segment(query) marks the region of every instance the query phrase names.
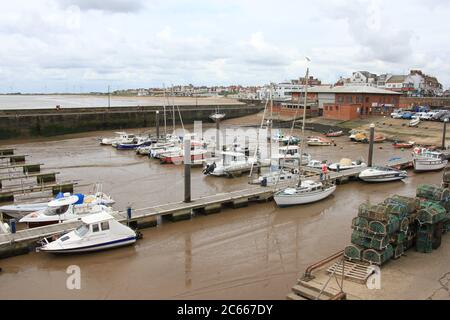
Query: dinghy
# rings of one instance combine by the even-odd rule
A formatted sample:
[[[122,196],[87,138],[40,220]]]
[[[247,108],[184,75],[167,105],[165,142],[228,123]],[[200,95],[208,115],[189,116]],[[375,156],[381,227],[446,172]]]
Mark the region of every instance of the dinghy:
[[[407,177],[407,172],[405,171],[395,169],[388,167],[372,167],[374,168],[369,168],[363,171],[359,175],[360,179],[366,182],[385,182],[396,181],[404,179]]]
[[[420,118],[415,118],[417,119],[412,119],[409,123],[409,127],[417,127],[420,123]]]
[[[415,142],[411,141],[409,142],[395,142],[393,145],[394,148],[403,149],[409,149],[414,147]]]
[[[96,251],[114,248],[129,245],[135,243],[137,239],[137,235],[135,231],[115,220],[109,213],[103,211],[98,213],[81,218],[82,225],[75,230],[68,233],[62,236],[56,240],[45,244],[37,250],[40,251],[54,253],[75,253]]]
[[[331,130],[326,133],[325,134],[326,137],[339,137],[343,135],[344,134],[343,131],[333,131]]]

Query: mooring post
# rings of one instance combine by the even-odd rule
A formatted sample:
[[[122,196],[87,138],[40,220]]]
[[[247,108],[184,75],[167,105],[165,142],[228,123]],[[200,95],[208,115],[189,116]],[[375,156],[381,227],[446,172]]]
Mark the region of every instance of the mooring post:
[[[442,150],[446,150],[446,132],[447,124],[449,120],[446,118],[444,121],[443,131],[442,142]]]
[[[368,163],[368,167],[372,167],[373,161],[373,151],[374,141],[375,125],[373,124],[370,125],[369,150]]]
[[[157,110],[156,113],[155,122],[156,120],[156,135],[158,141],[160,139],[159,130],[159,110]]]
[[[10,232],[13,234],[17,233],[16,232],[16,221],[15,219],[11,219],[9,220],[10,224]]]
[[[190,152],[191,148],[191,144],[190,139],[185,139],[184,142],[184,185],[185,189],[184,196],[184,202],[188,203],[191,202],[191,154]]]
[[[132,209],[130,205],[128,208],[127,206],[127,225],[129,225],[131,219],[132,213]]]

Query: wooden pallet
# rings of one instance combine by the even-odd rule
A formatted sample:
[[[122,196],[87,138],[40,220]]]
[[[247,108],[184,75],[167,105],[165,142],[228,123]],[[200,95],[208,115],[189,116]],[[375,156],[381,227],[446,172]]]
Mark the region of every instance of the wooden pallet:
[[[334,276],[335,275],[341,278],[344,273],[344,278],[351,281],[364,284],[367,283],[367,278],[371,275],[370,270],[370,265],[360,263],[345,261],[344,265],[343,267],[342,261],[337,261],[331,266],[326,270],[330,274],[334,272]]]

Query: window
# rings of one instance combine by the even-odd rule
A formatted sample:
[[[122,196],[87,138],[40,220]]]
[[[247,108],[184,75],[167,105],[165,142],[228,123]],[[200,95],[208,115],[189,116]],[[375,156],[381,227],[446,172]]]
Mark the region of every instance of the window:
[[[108,230],[109,230],[109,222],[107,221],[101,223],[101,228],[103,231]]]
[[[369,97],[366,97],[365,100],[366,103],[369,103]]]
[[[75,232],[79,237],[83,237],[89,230],[89,227],[86,225],[84,224],[82,225],[75,230]]]
[[[95,234],[95,232],[99,232],[99,225],[98,224],[94,224],[93,226],[92,224],[92,230]]]
[[[344,97],[340,96],[338,98],[338,102],[343,103],[344,101]]]

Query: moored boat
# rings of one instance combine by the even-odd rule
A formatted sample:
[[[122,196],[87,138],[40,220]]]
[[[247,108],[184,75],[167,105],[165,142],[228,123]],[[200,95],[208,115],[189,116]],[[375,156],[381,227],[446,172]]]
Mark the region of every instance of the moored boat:
[[[414,170],[418,172],[427,171],[436,171],[441,170],[447,166],[448,162],[445,156],[442,152],[434,151],[429,150],[425,148],[415,148],[413,154],[413,160]]]
[[[331,140],[325,139],[321,137],[309,137],[309,138],[307,142],[308,146],[330,146],[333,144]]]
[[[409,149],[414,147],[415,142],[411,141],[409,142],[394,142],[393,146],[394,148],[403,149]]]
[[[279,207],[283,207],[302,204],[306,204],[316,202],[324,199],[331,195],[336,189],[336,185],[330,182],[318,182],[310,180],[305,180],[300,183],[300,185],[294,188],[287,188],[278,192],[274,193],[274,199],[276,203]]]
[[[388,167],[373,167],[365,170],[360,173],[359,176],[360,179],[366,182],[383,182],[396,181],[404,179],[407,177],[407,172],[405,171],[395,169]]]
[[[358,168],[362,168],[367,167],[367,164],[363,162],[360,160],[353,161],[349,159],[345,158],[342,158],[339,163],[334,163],[330,165],[329,164],[329,169],[333,171],[339,171],[353,169]]]
[[[81,218],[82,224],[75,230],[68,233],[49,243],[43,245],[38,250],[43,252],[58,253],[77,253],[104,250],[129,245],[135,243],[137,239],[137,235],[135,231],[115,220],[109,213],[103,211],[98,213]]]
[[[339,137],[343,135],[345,133],[341,130],[342,131],[333,131],[331,130],[326,133],[325,134],[326,137]]]

